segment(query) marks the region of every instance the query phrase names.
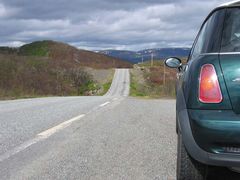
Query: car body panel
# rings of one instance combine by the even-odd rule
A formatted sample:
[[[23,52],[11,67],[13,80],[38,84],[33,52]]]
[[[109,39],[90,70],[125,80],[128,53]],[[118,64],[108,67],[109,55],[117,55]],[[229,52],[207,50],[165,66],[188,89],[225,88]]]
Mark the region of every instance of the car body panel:
[[[240,147],[240,130],[239,132],[240,126],[240,115],[236,114],[231,110],[188,110],[188,112],[192,129],[193,135],[198,145],[204,150],[212,153],[216,153],[225,152],[226,148],[234,147],[236,148]]]
[[[219,166],[230,167],[240,167],[240,154],[220,153],[215,152],[213,153],[207,151],[200,147],[195,138],[193,135],[193,131],[191,127],[191,121],[192,121],[189,116],[189,109],[187,109],[185,100],[184,93],[182,89],[178,89],[177,98],[177,105],[181,105],[182,106],[177,106],[177,122],[179,127],[179,131],[178,134],[183,137],[182,138],[182,139],[187,151],[191,157],[200,162],[209,165]],[[202,137],[206,139],[205,140],[210,137],[208,136],[206,137]]]
[[[234,112],[238,114],[240,113],[240,54],[221,54],[220,57],[220,62],[227,88],[231,101]]]

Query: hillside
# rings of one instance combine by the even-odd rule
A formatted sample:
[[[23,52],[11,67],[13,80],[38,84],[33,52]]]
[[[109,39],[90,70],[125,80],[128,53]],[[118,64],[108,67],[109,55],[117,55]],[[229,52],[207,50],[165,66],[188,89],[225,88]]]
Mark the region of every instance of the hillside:
[[[147,49],[139,51],[132,51],[114,50],[108,50],[98,51],[99,53],[104,54],[109,56],[118,58],[123,59],[132,63],[136,63],[144,61],[147,61],[151,59],[151,55],[153,54],[153,58],[158,60],[160,59],[164,59],[171,56],[174,56],[182,58],[183,57],[187,57],[190,52],[190,49],[188,48],[160,48],[158,49]]]
[[[121,68],[132,67],[132,64],[121,60],[92,52],[78,49],[67,44],[50,41],[39,41],[28,44],[18,48],[0,47],[0,99],[11,99],[28,97],[55,96],[97,95],[105,93],[111,83],[111,79],[113,75],[113,71],[112,68],[120,67]],[[97,78],[101,76],[101,81]]]
[[[18,48],[2,47],[0,47],[0,54],[9,55],[25,56],[38,57],[43,57],[48,58],[52,60],[58,61],[58,63],[67,64],[71,66],[74,65],[96,68],[131,68],[132,64],[126,61],[121,60],[118,58],[110,57],[106,55],[93,52],[92,51],[80,50],[74,47],[64,43],[52,41],[37,41],[32,43],[24,45]]]
[[[0,54],[10,55],[11,54],[17,54],[18,50],[18,48],[8,47],[0,47]]]

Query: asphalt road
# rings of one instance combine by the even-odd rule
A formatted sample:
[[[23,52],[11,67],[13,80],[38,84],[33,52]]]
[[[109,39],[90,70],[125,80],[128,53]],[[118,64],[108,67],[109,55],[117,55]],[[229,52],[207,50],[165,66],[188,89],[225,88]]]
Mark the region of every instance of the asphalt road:
[[[127,97],[129,93],[129,72],[126,68],[121,70],[117,69],[114,78],[111,88],[105,96],[93,97],[58,97],[5,101],[0,101],[0,179],[66,179],[105,179],[103,180],[132,179],[140,180],[143,179],[175,179],[176,153],[175,116],[175,100],[144,100]]]

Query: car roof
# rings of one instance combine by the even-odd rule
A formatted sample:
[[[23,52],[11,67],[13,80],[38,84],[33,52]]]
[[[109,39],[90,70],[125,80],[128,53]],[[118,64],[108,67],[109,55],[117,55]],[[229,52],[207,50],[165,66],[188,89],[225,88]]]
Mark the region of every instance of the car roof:
[[[240,6],[240,0],[234,0],[236,1],[232,1],[219,5],[221,6],[217,6],[220,8],[221,7],[231,7]]]

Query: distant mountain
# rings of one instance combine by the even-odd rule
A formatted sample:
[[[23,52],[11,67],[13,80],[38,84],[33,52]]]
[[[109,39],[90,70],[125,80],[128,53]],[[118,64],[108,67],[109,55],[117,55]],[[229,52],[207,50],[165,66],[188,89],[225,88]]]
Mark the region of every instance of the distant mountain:
[[[65,43],[58,42],[45,40],[46,41],[38,41],[28,44],[22,46],[18,48],[4,47],[0,47],[0,55],[13,55],[17,57],[24,56],[31,56],[36,58],[39,57],[39,59],[44,57],[50,60],[55,60],[59,64],[65,65],[69,67],[79,66],[83,66],[97,68],[127,68],[132,67],[132,64],[127,61],[122,60],[116,57],[110,57],[104,54],[101,54],[90,51],[82,50],[76,48]]]
[[[132,51],[114,50],[106,50],[98,51],[98,53],[104,54],[109,56],[126,60],[132,63],[137,63],[142,61],[143,58],[143,61],[147,61],[151,59],[152,53],[153,55],[153,59],[157,60],[162,59],[164,59],[171,56],[183,57],[187,57],[188,56],[190,52],[190,48],[160,48],[158,49],[147,49],[139,51]]]

